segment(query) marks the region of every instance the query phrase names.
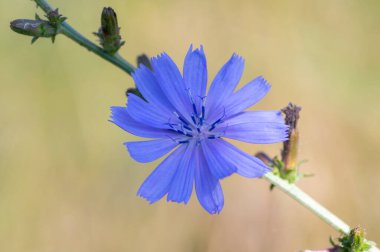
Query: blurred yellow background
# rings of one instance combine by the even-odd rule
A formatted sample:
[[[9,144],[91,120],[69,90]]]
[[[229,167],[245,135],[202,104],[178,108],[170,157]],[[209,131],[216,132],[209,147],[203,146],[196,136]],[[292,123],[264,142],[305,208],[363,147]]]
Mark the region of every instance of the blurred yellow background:
[[[194,194],[188,206],[169,203],[164,199],[152,206],[135,195],[140,184],[158,163],[138,164],[130,158],[122,143],[135,138],[107,121],[110,106],[126,104],[125,90],[134,84],[128,75],[62,36],[58,36],[54,45],[47,39],[41,39],[31,46],[30,38],[11,32],[8,22],[17,18],[33,18],[36,10],[32,1],[2,1],[0,5],[0,89],[0,251],[41,252],[198,251],[220,252],[229,251],[298,251],[302,249],[329,247],[328,237],[338,233],[280,191],[269,192],[267,181],[252,180],[235,175],[222,181],[226,204],[220,215],[211,216],[202,209]],[[97,0],[55,0],[50,2],[69,18],[68,22],[85,35],[96,41],[91,32],[98,30],[101,8],[110,5],[117,11],[122,35],[126,42],[120,53],[134,64],[136,55],[144,52],[152,56],[166,50],[180,66],[190,43],[203,44],[207,56],[210,80],[234,51],[246,58],[246,68],[241,85],[261,74],[272,83],[272,91],[255,109],[280,109],[290,101],[303,106],[299,126],[301,134],[300,158],[309,160],[301,169],[316,176],[299,181],[299,186],[351,225],[359,224],[366,228],[369,239],[380,241],[380,166],[380,14],[379,0],[357,1],[352,0],[290,1],[224,0],[220,1],[184,0],[135,1]],[[263,149],[272,155],[278,155],[282,144],[270,146],[239,144],[249,154]]]

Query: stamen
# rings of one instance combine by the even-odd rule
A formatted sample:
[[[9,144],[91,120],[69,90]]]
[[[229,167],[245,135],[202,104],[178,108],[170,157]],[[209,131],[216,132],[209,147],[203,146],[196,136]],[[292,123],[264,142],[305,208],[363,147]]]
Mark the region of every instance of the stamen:
[[[192,103],[193,110],[195,115],[199,115],[197,113],[197,111],[195,103]]]
[[[210,129],[208,130],[211,131],[215,128],[216,124],[220,123],[222,120],[222,118],[220,118],[212,124]]]
[[[189,143],[191,141],[187,140],[181,140],[183,141],[178,141],[179,144]]]
[[[186,133],[182,130],[179,129],[173,126],[179,126],[175,124],[168,123],[168,124],[172,129],[173,130],[184,135],[186,135]]]
[[[194,124],[197,124],[195,118],[193,114],[191,117]]]
[[[168,135],[166,136],[172,140],[172,141],[177,142],[177,140],[172,137]]]
[[[212,123],[210,128],[209,131],[211,131],[215,128],[216,124],[221,123],[226,114],[225,115],[225,110],[224,108],[224,112],[221,118],[220,118],[213,123]]]
[[[189,126],[185,125],[183,125],[184,128],[190,131],[192,131],[192,130]]]
[[[187,89],[188,93],[188,94],[190,101],[192,104],[193,111],[196,116],[198,116],[198,115],[195,103],[192,95],[191,90],[190,88]]]
[[[206,96],[202,97],[199,98],[202,100],[201,112],[200,121],[200,125],[202,126],[204,121],[205,115],[205,110],[206,100]]]
[[[182,122],[187,125],[189,125],[187,121],[183,118],[175,111],[172,113]]]

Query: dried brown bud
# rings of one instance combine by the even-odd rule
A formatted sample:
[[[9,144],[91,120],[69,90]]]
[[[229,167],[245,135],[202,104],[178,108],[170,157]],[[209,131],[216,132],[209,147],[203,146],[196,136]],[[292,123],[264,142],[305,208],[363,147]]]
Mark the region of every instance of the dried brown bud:
[[[301,111],[301,107],[291,103],[281,111],[285,114],[285,122],[289,127],[289,139],[284,142],[283,149],[281,154],[282,156],[282,160],[284,164],[284,169],[286,170],[295,169],[297,165],[297,158],[298,146],[299,134],[297,126],[297,123],[299,119],[299,112]]]

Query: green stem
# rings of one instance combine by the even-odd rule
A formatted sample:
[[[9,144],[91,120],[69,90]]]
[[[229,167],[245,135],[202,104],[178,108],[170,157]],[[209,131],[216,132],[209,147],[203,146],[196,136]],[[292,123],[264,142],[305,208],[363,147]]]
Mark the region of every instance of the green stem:
[[[295,185],[291,184],[270,172],[269,172],[264,175],[264,178],[272,184],[273,184],[282,191],[287,194],[302,205],[304,206],[316,215],[322,220],[331,226],[336,230],[347,235],[349,234],[351,229],[348,224],[347,224],[338,217],[324,207]],[[376,247],[372,247],[370,251],[373,252],[379,252],[380,250]]]
[[[106,60],[118,67],[130,75],[135,69],[133,65],[128,62],[118,54],[112,55],[103,50],[103,49],[92,42],[78,32],[71,26],[67,22],[63,22],[61,25],[60,33],[68,37],[80,45],[84,47]],[[44,0],[34,0],[39,7],[46,13],[54,10],[54,8],[50,6],[48,2]]]
[[[338,231],[345,234],[349,234],[351,228],[345,223],[340,219],[317,202],[303,191],[293,184],[291,184],[270,172],[264,175],[264,178],[294,199],[307,208],[328,224]]]

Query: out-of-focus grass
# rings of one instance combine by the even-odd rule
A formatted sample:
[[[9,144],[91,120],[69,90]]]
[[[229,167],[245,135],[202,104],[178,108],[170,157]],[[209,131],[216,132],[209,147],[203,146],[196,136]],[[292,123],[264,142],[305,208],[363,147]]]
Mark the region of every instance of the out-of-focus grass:
[[[157,163],[144,165],[132,162],[121,142],[134,138],[108,122],[109,106],[125,104],[124,90],[133,85],[130,77],[60,35],[55,45],[44,39],[31,46],[27,38],[11,32],[7,24],[14,18],[33,18],[35,10],[32,1],[1,1],[0,6],[0,108],[0,251],[203,251],[290,251],[328,246],[328,235],[335,232],[281,192],[269,192],[267,182],[233,176],[223,182],[226,206],[219,216],[210,216],[203,211],[194,196],[187,207],[162,201],[151,206],[135,195],[139,185]],[[301,158],[310,160],[302,169],[317,176],[299,182],[301,187],[352,225],[360,224],[366,228],[371,240],[380,237],[379,197],[380,127],[379,99],[380,61],[380,5],[378,1],[226,1],[163,1],[115,1],[55,0],[52,4],[58,7],[78,30],[91,37],[91,32],[97,30],[101,7],[112,6],[117,10],[122,33],[127,43],[120,53],[133,62],[136,55],[145,52],[152,56],[166,50],[180,65],[190,43],[203,44],[207,54],[211,79],[223,62],[235,51],[246,57],[246,68],[242,84],[261,73],[273,84],[271,92],[256,108],[261,109],[279,109],[291,101],[303,106],[301,123]],[[280,145],[266,146],[240,144],[241,148],[251,153],[263,149],[274,155],[279,153]]]

